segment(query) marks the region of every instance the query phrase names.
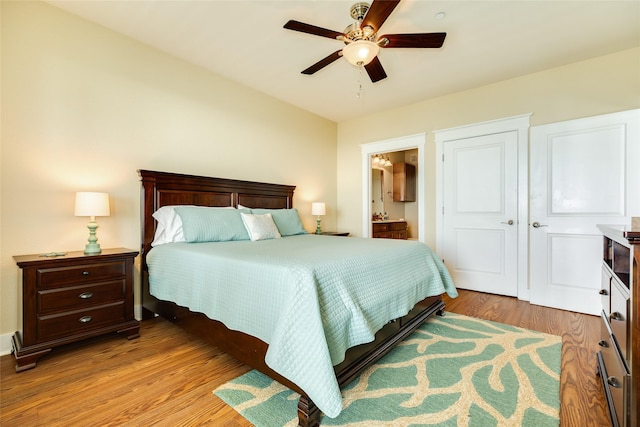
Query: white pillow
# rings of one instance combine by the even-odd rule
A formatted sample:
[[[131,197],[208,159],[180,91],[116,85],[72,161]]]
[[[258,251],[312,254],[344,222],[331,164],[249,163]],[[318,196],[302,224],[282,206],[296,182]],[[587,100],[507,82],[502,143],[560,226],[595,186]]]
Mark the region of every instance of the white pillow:
[[[156,229],[153,241],[151,244],[152,247],[161,244],[177,242],[185,242],[184,238],[181,219],[175,211],[175,206],[163,206],[153,213],[152,215],[158,223]]]
[[[157,225],[154,238],[151,244],[152,247],[158,245],[168,243],[185,242],[186,240],[184,236],[182,220],[175,210],[175,207],[180,206],[190,206],[205,209],[235,209],[232,207],[209,207],[189,205],[168,205],[159,208],[152,215],[156,220],[158,224]]]
[[[254,241],[281,238],[281,235],[276,226],[270,213],[259,215],[241,213],[242,220],[251,240]]]

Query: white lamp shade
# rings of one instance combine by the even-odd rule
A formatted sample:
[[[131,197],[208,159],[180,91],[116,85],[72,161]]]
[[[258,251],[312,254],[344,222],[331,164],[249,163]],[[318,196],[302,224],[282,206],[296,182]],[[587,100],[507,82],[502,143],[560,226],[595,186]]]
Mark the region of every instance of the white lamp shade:
[[[379,46],[371,41],[363,40],[359,40],[348,44],[342,49],[343,56],[353,65],[357,66],[369,64],[378,53],[379,51]]]
[[[312,215],[318,216],[322,216],[326,215],[326,208],[325,203],[321,202],[314,202],[316,203],[312,203]]]
[[[109,197],[108,193],[92,192],[77,192],[75,200],[75,216],[110,216],[110,212]]]

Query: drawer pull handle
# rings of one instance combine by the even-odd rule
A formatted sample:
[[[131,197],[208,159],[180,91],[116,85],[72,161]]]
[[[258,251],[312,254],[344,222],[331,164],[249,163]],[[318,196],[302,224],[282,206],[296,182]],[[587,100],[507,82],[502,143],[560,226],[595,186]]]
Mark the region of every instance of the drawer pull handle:
[[[618,312],[613,312],[612,314],[611,312],[610,319],[613,320],[620,321],[624,321],[624,319],[622,315]]]
[[[88,299],[92,298],[94,294],[91,292],[84,292],[80,294],[79,293],[79,298],[82,299]]]
[[[89,275],[89,271],[84,271],[83,270],[82,275],[88,276]]]
[[[611,386],[616,388],[620,388],[621,387],[618,381],[615,377],[611,376],[607,378],[607,383]]]
[[[92,320],[92,316],[84,316],[79,319],[79,322],[84,323],[88,323]]]
[[[605,289],[601,289],[599,292],[599,294],[604,296],[609,295],[608,291]]]
[[[604,348],[608,348],[609,346],[606,340],[602,340],[598,342],[598,344],[599,346]]]

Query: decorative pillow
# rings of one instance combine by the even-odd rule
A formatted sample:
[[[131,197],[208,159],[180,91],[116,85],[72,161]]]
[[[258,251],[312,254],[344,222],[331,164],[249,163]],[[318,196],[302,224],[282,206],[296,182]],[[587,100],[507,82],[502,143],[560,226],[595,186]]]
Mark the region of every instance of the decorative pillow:
[[[175,210],[182,220],[184,237],[186,242],[210,242],[240,240],[250,240],[240,216],[241,211],[233,208],[211,208],[192,206],[176,206]]]
[[[281,238],[281,236],[271,214],[269,213],[261,215],[257,215],[245,213],[240,213],[242,220],[251,240],[254,241]]]
[[[181,242],[185,241],[183,233],[182,222],[180,218],[175,211],[175,206],[163,206],[154,212],[152,215],[157,221],[157,225],[153,241],[150,246],[154,246],[167,243]]]
[[[271,213],[273,220],[282,236],[287,236],[301,234],[306,234],[307,232],[304,228],[300,219],[297,209],[293,208],[291,209],[251,209],[251,213],[256,214],[262,214]]]

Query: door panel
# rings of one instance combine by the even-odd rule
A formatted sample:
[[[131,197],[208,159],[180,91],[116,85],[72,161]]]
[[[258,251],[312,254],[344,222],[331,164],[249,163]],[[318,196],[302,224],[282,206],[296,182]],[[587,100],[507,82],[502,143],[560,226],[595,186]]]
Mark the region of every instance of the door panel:
[[[473,214],[478,213],[503,213],[504,190],[502,168],[504,146],[490,142],[491,145],[483,146],[476,141],[469,146],[463,147],[459,145],[451,151],[455,165],[455,208],[457,213]]]
[[[572,288],[579,288],[583,286],[599,291],[600,287],[600,276],[602,252],[602,235],[588,235],[562,234],[548,233],[547,240],[549,244],[547,257],[551,266],[548,280],[551,285]],[[595,275],[599,276],[595,287],[592,279]]]
[[[637,174],[627,169],[627,159],[637,152],[636,142],[629,138],[629,113],[620,113],[535,127],[531,128],[530,167],[530,271],[531,303],[596,315],[601,311],[601,298],[598,292],[601,286],[602,238],[596,224],[629,224],[628,209],[638,203],[630,197],[634,194],[637,200],[638,185]]]
[[[441,252],[456,285],[460,288],[513,296],[517,294],[517,132],[506,132],[444,142],[444,196],[443,235],[444,246]]]
[[[613,126],[602,129],[597,129],[550,136],[548,142],[550,204],[549,215],[611,215],[624,216],[624,191],[625,149],[624,126]]]
[[[503,263],[505,242],[505,233],[501,230],[458,229],[456,231],[456,246],[457,250],[455,257],[457,263],[456,267],[459,272],[495,274],[499,275],[503,273],[504,269]]]

